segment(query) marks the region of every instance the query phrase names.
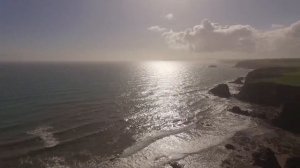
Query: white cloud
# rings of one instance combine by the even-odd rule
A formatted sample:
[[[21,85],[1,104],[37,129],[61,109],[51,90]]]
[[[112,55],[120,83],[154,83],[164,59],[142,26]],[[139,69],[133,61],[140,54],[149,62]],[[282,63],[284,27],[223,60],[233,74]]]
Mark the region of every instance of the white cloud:
[[[168,13],[170,14],[165,15],[165,18],[168,20],[173,20],[174,19],[174,15],[172,13]]]
[[[287,56],[300,56],[300,21],[294,23],[287,27],[285,27],[271,31],[264,32],[260,34],[257,45],[258,47],[258,51],[262,51],[270,53],[279,54]]]
[[[160,33],[165,31],[168,29],[155,25],[157,26],[152,26],[147,29],[150,31],[156,32]]]
[[[300,21],[293,24],[287,27],[283,27],[275,29],[268,31],[260,31],[251,26],[247,25],[221,25],[217,23],[214,23],[208,20],[204,20],[201,24],[185,30],[176,32],[172,30],[168,30],[164,28],[159,31],[162,35],[169,47],[173,49],[180,49],[189,50],[195,52],[237,52],[242,53],[278,55],[296,56],[296,54],[300,54]]]
[[[283,26],[285,25],[276,24],[272,24],[271,27],[273,29],[277,29],[285,27]]]

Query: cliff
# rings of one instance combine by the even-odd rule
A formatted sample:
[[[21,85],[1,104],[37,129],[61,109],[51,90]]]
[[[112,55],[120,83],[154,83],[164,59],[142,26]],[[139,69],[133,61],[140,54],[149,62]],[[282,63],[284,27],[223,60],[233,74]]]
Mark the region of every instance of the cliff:
[[[284,59],[282,58],[280,59],[261,59],[245,60],[241,60],[236,63],[235,67],[250,69],[254,69],[272,67],[299,67],[300,65],[300,59],[296,58],[288,58]]]
[[[261,69],[258,69],[251,72],[246,76],[245,83],[241,90],[237,96],[238,98],[246,101],[255,103],[268,105],[279,106],[284,103],[297,101],[300,102],[300,84],[297,79],[298,68],[265,68]],[[294,80],[287,80],[291,78]]]
[[[296,133],[300,133],[300,95],[300,68],[264,68],[262,69],[258,69],[251,72],[246,76],[245,82],[241,90],[237,96],[241,100],[253,103],[267,105],[277,106],[282,108],[281,112],[274,121],[274,124],[282,128]]]

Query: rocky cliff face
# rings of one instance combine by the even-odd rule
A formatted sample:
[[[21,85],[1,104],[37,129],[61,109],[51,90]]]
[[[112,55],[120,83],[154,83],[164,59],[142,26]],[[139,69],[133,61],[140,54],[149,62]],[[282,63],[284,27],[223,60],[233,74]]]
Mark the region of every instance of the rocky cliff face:
[[[273,121],[276,126],[277,124],[277,126],[295,133],[300,133],[300,102],[289,102],[282,105],[282,110],[278,117]]]
[[[300,103],[300,87],[296,87],[272,83],[264,82],[259,82],[255,83],[246,83],[242,88],[240,92],[237,96],[239,99],[259,104],[278,106],[279,106],[285,103],[297,101]]]
[[[220,84],[218,85],[213,88],[209,90],[209,93],[214,94],[212,95],[218,96],[224,98],[229,98],[231,96],[228,85],[226,84]]]
[[[275,118],[274,123],[277,126],[295,133],[300,133],[300,87],[287,85],[278,83],[267,79],[273,79],[280,76],[283,73],[292,71],[294,69],[278,68],[267,68],[265,69],[261,69],[255,70],[249,73],[246,78],[245,83],[240,92],[237,96],[241,100],[259,104],[276,106],[278,107],[282,107],[281,113]]]

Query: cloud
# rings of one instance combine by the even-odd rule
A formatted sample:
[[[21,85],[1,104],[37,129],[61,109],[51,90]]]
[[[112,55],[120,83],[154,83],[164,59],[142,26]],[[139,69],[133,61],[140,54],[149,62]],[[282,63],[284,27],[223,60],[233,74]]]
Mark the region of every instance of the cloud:
[[[159,32],[165,40],[168,46],[173,49],[188,50],[198,53],[205,52],[213,53],[218,52],[231,52],[263,54],[277,55],[280,54],[287,54],[290,56],[295,56],[296,54],[300,54],[300,21],[297,22],[287,27],[279,27],[275,29],[267,31],[260,31],[249,25],[222,25],[212,22],[209,20],[203,20],[201,24],[187,29],[183,31],[178,31],[168,30],[165,28],[161,28]]]
[[[283,25],[277,24],[273,24],[272,23],[271,28],[276,29],[283,28],[285,26]]]
[[[168,20],[173,20],[174,19],[174,15],[172,13],[168,13],[170,14],[165,15],[165,18]]]
[[[250,26],[244,25],[222,26],[216,23],[213,23],[208,20],[204,20],[201,25],[194,26],[193,28],[185,30],[180,32],[168,31],[163,32],[162,35],[165,39],[167,43],[171,48],[180,49],[188,49],[195,52],[209,52],[226,51],[233,50],[238,51],[251,52],[255,48],[255,44],[254,39],[255,29]]]
[[[259,35],[259,38],[257,44],[258,51],[264,51],[270,53],[275,53],[288,56],[300,56],[300,21],[294,23],[287,27],[285,27],[271,31],[264,32]]]
[[[160,33],[165,31],[168,29],[158,26],[152,26],[147,29],[150,31],[151,31]]]

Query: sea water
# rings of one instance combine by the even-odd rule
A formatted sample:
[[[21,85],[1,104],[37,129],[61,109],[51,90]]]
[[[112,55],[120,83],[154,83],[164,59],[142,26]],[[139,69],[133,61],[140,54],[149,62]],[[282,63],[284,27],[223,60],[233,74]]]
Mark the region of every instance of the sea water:
[[[89,63],[0,63],[0,166],[23,167],[151,167],[163,167],[171,161],[191,156],[207,149],[225,140],[237,131],[247,127],[248,120],[234,117],[226,112],[228,100],[209,95],[207,91],[216,84],[225,82],[247,74],[246,70],[238,69],[226,64],[217,64],[217,67],[211,67],[208,63],[198,62],[154,61],[129,63],[123,62]],[[196,167],[213,165],[215,161],[210,161],[203,156],[206,161]],[[190,168],[194,164],[190,162]]]

